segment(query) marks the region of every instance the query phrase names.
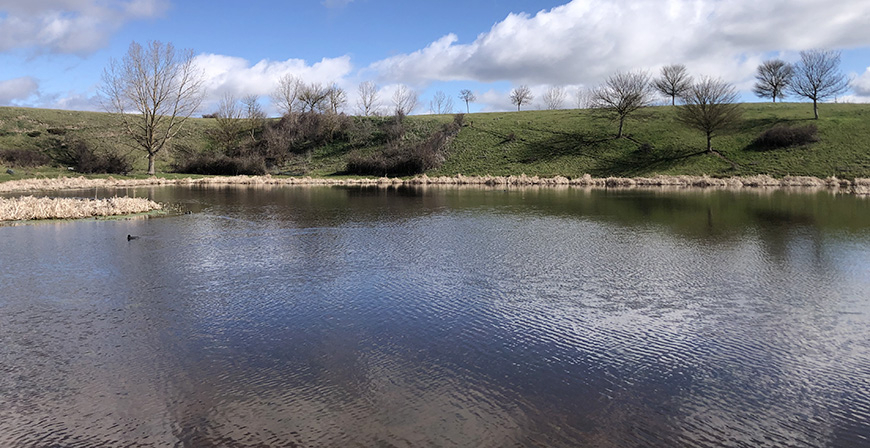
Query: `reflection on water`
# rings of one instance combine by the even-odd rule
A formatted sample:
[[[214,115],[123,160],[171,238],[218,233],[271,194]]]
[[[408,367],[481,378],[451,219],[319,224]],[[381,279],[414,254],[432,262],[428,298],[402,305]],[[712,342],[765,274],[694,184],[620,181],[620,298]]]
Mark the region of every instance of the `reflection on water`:
[[[153,188],[135,192],[179,204],[195,214],[143,221],[53,223],[0,229],[0,445],[9,446],[791,446],[864,446],[870,440],[870,200],[827,194],[549,190],[301,188]]]

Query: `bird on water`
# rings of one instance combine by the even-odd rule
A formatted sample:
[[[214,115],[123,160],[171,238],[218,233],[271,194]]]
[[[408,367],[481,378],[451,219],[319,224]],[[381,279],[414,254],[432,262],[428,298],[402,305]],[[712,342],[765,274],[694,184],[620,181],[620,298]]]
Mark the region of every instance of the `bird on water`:
[[[134,240],[140,238],[137,236],[133,236],[129,234],[127,236],[127,240],[129,241]]]

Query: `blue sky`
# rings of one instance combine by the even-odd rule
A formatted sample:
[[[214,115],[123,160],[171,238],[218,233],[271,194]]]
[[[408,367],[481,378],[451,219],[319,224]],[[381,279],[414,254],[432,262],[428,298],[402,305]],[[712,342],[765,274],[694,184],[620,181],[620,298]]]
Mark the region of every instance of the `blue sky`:
[[[281,76],[294,73],[309,82],[336,83],[348,92],[347,113],[354,113],[358,83],[372,79],[381,89],[381,101],[387,109],[392,92],[402,83],[420,93],[419,113],[426,113],[431,96],[440,89],[452,97],[459,111],[458,90],[469,87],[478,95],[471,111],[512,110],[507,93],[520,84],[529,85],[537,97],[531,107],[543,107],[542,94],[552,86],[563,86],[567,94],[564,107],[576,107],[576,97],[618,70],[644,69],[655,75],[662,65],[684,62],[693,74],[717,76],[735,84],[748,102],[758,100],[750,93],[755,67],[772,56],[794,61],[801,50],[827,47],[843,52],[842,71],[853,79],[853,91],[838,101],[870,101],[870,3],[866,0],[589,0],[559,1],[499,0],[422,2],[418,1],[346,0],[272,1],[88,0],[0,0],[0,105],[100,110],[96,96],[102,71],[112,57],[121,58],[131,41],[159,40],[194,50],[207,79],[208,95],[202,113],[206,113],[224,93],[259,95],[266,110],[273,111],[268,97]]]

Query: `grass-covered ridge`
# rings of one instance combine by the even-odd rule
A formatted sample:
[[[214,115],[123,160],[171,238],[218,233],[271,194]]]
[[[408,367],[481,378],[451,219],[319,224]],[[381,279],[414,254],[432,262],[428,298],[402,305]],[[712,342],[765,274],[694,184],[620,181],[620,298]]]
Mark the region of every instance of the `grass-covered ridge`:
[[[706,153],[704,135],[677,122],[673,106],[644,109],[626,123],[627,138],[614,139],[616,124],[608,118],[589,110],[534,111],[517,113],[478,114],[467,117],[468,125],[453,142],[447,162],[433,174],[446,175],[458,173],[504,175],[523,173],[530,175],[577,177],[587,173],[595,177],[622,176],[627,177],[665,175],[750,176],[757,174],[854,178],[870,176],[870,105],[824,104],[821,120],[813,120],[811,105],[798,103],[768,104],[743,104],[743,118],[736,128],[713,139],[713,146],[720,155]],[[802,146],[774,149],[759,148],[753,142],[763,132],[777,125],[801,126],[814,123],[818,128],[818,141]]]
[[[718,154],[706,153],[704,135],[677,122],[673,107],[667,106],[648,108],[629,118],[625,128],[626,138],[614,139],[616,124],[607,117],[590,110],[533,111],[475,114],[467,115],[459,133],[448,142],[443,166],[426,172],[429,176],[472,175],[520,175],[576,178],[588,173],[594,177],[631,177],[665,175],[705,175],[721,177],[758,175],[836,177],[849,179],[870,177],[870,105],[852,104],[824,104],[821,108],[821,120],[812,120],[812,106],[805,103],[752,103],[743,105],[743,119],[734,129],[714,138],[713,145]],[[121,143],[119,130],[109,114],[14,108],[0,108],[0,149],[28,149],[49,154],[67,139],[81,139],[104,151],[122,151],[133,159],[133,174],[138,175],[145,171],[144,153],[132,151]],[[353,141],[336,141],[290,157],[275,172],[333,177],[344,172],[350,156],[386,150],[379,141],[356,137]],[[817,141],[798,146],[779,148],[761,148],[754,142],[761,134],[777,125],[796,126],[817,125]],[[212,145],[206,134],[215,126],[213,119],[191,119],[175,145],[207,151]],[[418,130],[417,140],[453,120],[452,116],[408,116],[409,128]],[[64,172],[63,167],[16,169],[16,174],[55,176]],[[167,151],[160,155],[159,171],[168,171],[174,153]],[[1,166],[0,181],[14,178],[5,173],[7,166]],[[380,118],[355,117],[354,120],[385,120]]]

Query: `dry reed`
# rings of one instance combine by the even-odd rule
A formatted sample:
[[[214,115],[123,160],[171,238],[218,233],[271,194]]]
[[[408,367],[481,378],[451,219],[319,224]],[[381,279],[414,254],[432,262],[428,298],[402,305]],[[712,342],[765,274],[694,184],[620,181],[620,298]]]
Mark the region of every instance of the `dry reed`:
[[[151,211],[161,209],[161,205],[157,203],[144,198],[117,197],[104,199],[54,198],[27,196],[15,198],[0,198],[0,221],[38,220],[43,219],[75,219],[99,216],[107,216],[126,215]]]
[[[17,180],[0,183],[0,193],[8,193],[53,190],[108,188],[126,188],[169,185],[190,186],[213,186],[236,185],[262,186],[301,185],[326,186],[386,186],[409,185],[471,185],[500,187],[521,186],[567,186],[604,188],[663,187],[692,188],[727,188],[731,189],[750,188],[824,188],[864,195],[870,194],[870,179],[856,179],[852,181],[831,177],[824,179],[806,176],[789,176],[778,179],[767,175],[759,175],[743,177],[717,178],[706,176],[662,176],[626,178],[620,177],[594,178],[587,174],[581,177],[570,179],[560,176],[549,178],[545,177],[521,175],[502,176],[466,176],[462,175],[431,177],[424,174],[409,179],[393,178],[352,178],[336,179],[303,177],[275,178],[270,175],[171,179],[152,178],[144,179],[89,179],[82,177],[73,178],[67,177]]]

